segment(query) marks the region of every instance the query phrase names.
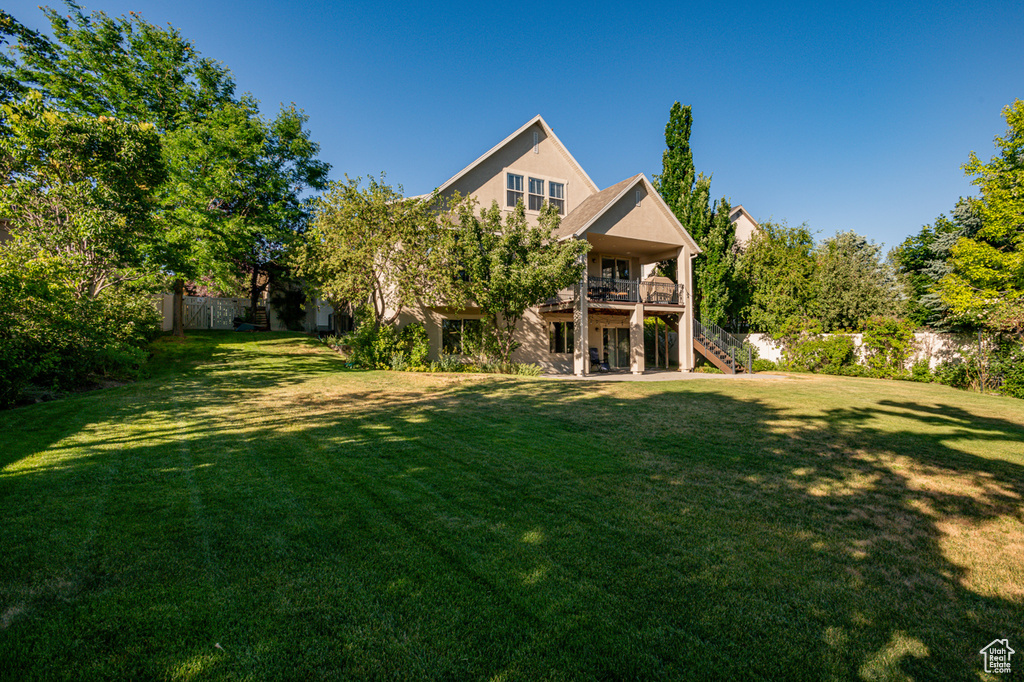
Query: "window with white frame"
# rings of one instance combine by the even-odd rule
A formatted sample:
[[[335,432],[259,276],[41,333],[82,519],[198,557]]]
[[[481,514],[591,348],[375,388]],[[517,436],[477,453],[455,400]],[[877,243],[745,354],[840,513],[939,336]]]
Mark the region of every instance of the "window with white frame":
[[[528,209],[532,211],[538,211],[542,208],[544,200],[544,180],[532,177],[529,177],[529,198]]]
[[[482,321],[478,319],[443,319],[442,324],[442,354],[472,354],[481,348],[483,330]]]
[[[566,182],[559,180],[552,180],[516,172],[506,171],[506,207],[510,209],[514,208],[518,202],[523,201],[526,210],[535,214],[542,209],[545,202],[550,203],[561,215],[565,215],[566,193]]]
[[[524,197],[523,186],[524,176],[519,174],[507,173],[507,207],[514,208]]]
[[[553,354],[562,354],[573,353],[574,349],[574,324],[571,320],[566,322],[552,322],[549,326],[549,351]]]
[[[564,215],[564,183],[549,182],[548,184],[549,194],[549,203],[558,209],[559,214]]]

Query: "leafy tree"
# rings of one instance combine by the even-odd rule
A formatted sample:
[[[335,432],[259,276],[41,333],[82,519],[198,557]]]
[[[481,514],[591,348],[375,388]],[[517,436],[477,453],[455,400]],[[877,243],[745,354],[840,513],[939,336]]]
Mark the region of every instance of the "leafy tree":
[[[715,204],[708,229],[699,244],[702,250],[697,259],[694,288],[699,300],[699,309],[702,322],[719,325],[724,324],[733,315],[734,282],[736,262],[735,237],[735,229],[730,219],[730,205],[727,199],[723,198]]]
[[[655,178],[655,186],[676,217],[702,250],[694,263],[694,305],[705,323],[723,324],[735,310],[732,285],[735,272],[735,231],[729,220],[730,203],[724,198],[714,204],[710,203],[710,189],[711,177],[696,173],[689,141],[693,121],[691,108],[675,102],[672,107],[665,131],[666,149],[663,155],[663,172]],[[663,266],[661,271],[670,272],[672,268]]]
[[[239,101],[222,105],[199,123],[171,131],[164,137],[173,176],[192,178],[189,183],[167,184],[161,189],[164,208],[162,219],[168,228],[164,261],[192,274],[208,274],[224,289],[243,278],[247,280],[252,309],[263,290],[269,286],[274,274],[281,271],[287,252],[297,246],[307,223],[310,206],[301,196],[306,189],[324,189],[329,166],[316,158],[319,148],[302,126],[308,118],[294,106],[283,109],[277,118],[268,122],[260,117],[255,100],[245,95]],[[188,256],[183,263],[180,254]]]
[[[1024,101],[1018,100],[1003,109],[1003,115],[1008,125],[1006,136],[994,138],[999,155],[983,164],[973,151],[963,168],[968,176],[974,176],[972,183],[979,187],[982,196],[968,200],[980,219],[981,226],[973,236],[961,236],[951,251],[950,263],[953,271],[941,279],[941,297],[959,318],[983,321],[998,329],[1024,334],[1024,234],[1024,140]]]
[[[0,176],[6,179],[0,186],[0,215],[7,216],[14,237],[65,260],[77,295],[93,298],[109,287],[141,277],[153,245],[161,236],[152,218],[154,188],[165,179],[158,137],[152,125],[128,123],[111,118],[60,114],[44,110],[37,96],[29,96],[18,109],[7,104],[9,134],[0,138]]]
[[[742,284],[742,315],[754,329],[776,336],[781,334],[790,320],[811,318],[815,312],[816,282],[814,277],[813,238],[805,225],[793,228],[784,224],[761,223],[761,230],[753,236],[738,264],[739,280]]]
[[[392,323],[405,307],[419,302],[441,305],[452,292],[447,245],[450,241],[437,218],[437,200],[404,199],[401,189],[386,185],[383,174],[380,180],[370,177],[364,188],[360,178],[331,183],[326,194],[317,201],[304,245],[294,257],[297,272],[318,295],[337,309],[349,304],[367,305],[372,313],[374,328]]]
[[[857,329],[866,318],[895,313],[897,293],[895,275],[881,257],[881,247],[851,231],[839,233],[819,244],[815,251],[816,265],[814,272],[816,297],[814,314],[821,321],[824,331],[829,332],[845,329]]]
[[[260,117],[256,101],[248,95],[236,100],[230,71],[216,61],[203,57],[174,27],[155,27],[136,13],[112,18],[99,11],[87,15],[75,2],[67,2],[67,13],[45,8],[55,41],[52,45],[22,45],[14,72],[21,83],[41,91],[50,107],[81,115],[108,115],[124,120],[153,123],[160,134],[169,177],[158,192],[165,245],[155,252],[157,262],[176,275],[176,331],[180,332],[182,280],[212,275],[223,286],[247,274],[253,300],[268,283],[267,265],[278,261],[305,226],[309,205],[301,200],[304,190],[324,188],[328,165],[315,159],[319,149],[303,128],[307,117],[292,105],[270,122]]]
[[[696,173],[689,141],[693,120],[691,108],[675,102],[670,110],[670,117],[665,129],[666,149],[663,153],[663,172],[654,178],[656,188],[680,222],[693,238],[699,242],[707,231],[710,224],[711,212],[709,208],[711,178]]]
[[[584,240],[556,241],[553,236],[560,220],[558,211],[550,205],[544,205],[535,227],[527,223],[522,202],[502,220],[503,213],[496,202],[477,216],[474,200],[461,201],[442,221],[448,234],[453,236],[456,262],[461,266],[460,276],[453,280],[458,294],[448,302],[460,306],[472,301],[484,313],[496,353],[502,364],[510,365],[512,354],[519,345],[514,338],[515,328],[527,309],[542,302],[560,290],[579,282],[585,269],[584,257],[591,246]]]
[[[17,63],[2,47],[11,43],[12,39],[19,45],[25,45],[32,49],[41,53],[52,50],[52,45],[46,38],[36,31],[26,28],[5,10],[0,9],[0,106],[11,103],[25,95],[28,89],[19,79],[16,73]],[[2,113],[0,116],[0,134],[4,126]]]
[[[127,16],[111,17],[101,12],[85,13],[77,3],[68,1],[64,12],[45,6],[42,10],[51,27],[54,42],[20,44],[17,51],[19,58],[15,72],[18,81],[42,93],[50,107],[80,114],[115,115],[121,119],[153,123],[161,133],[191,124],[233,100],[235,85],[227,68],[214,60],[202,57],[177,29],[153,26],[133,11]]]
[[[952,265],[949,261],[952,249],[961,237],[972,237],[982,225],[970,201],[959,199],[949,218],[944,215],[938,217],[932,225],[925,225],[918,234],[907,238],[892,254],[897,268],[907,281],[909,297],[907,315],[916,324],[942,330],[950,329],[955,326],[955,321],[950,318],[950,307],[941,300],[939,282],[953,271]]]

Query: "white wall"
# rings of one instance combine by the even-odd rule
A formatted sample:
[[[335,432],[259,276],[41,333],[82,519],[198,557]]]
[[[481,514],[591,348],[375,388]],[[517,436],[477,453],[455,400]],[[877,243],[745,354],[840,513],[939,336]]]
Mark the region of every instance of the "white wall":
[[[927,332],[914,333],[914,349],[907,362],[907,368],[921,359],[928,358],[932,369],[942,362],[960,358],[964,349],[977,343],[976,338],[969,334],[958,334]],[[782,350],[768,334],[754,333],[737,337],[744,341],[748,341],[758,350],[760,358],[778,362],[782,359]],[[851,334],[859,358],[863,360],[863,334]]]

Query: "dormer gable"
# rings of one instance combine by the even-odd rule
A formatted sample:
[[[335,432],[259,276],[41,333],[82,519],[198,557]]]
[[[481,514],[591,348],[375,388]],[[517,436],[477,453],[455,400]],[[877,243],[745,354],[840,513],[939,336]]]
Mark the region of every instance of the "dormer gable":
[[[549,202],[561,207],[564,216],[571,212],[585,200],[598,192],[598,188],[539,114],[439,187],[438,193],[447,197],[455,192],[476,197],[482,207],[487,207],[495,200],[503,210],[511,210],[517,200],[522,200],[529,216],[536,215],[544,202]]]

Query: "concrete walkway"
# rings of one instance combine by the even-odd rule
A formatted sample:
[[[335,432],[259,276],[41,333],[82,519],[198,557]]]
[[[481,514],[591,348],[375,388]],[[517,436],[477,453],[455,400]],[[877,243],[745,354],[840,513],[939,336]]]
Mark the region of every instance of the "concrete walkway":
[[[539,378],[574,381],[674,381],[698,379],[754,381],[776,381],[792,379],[786,375],[769,373],[739,374],[734,375],[690,372],[684,372],[660,369],[661,370],[650,370],[642,374],[637,375],[627,372],[595,373],[582,377],[571,374],[544,374]]]

